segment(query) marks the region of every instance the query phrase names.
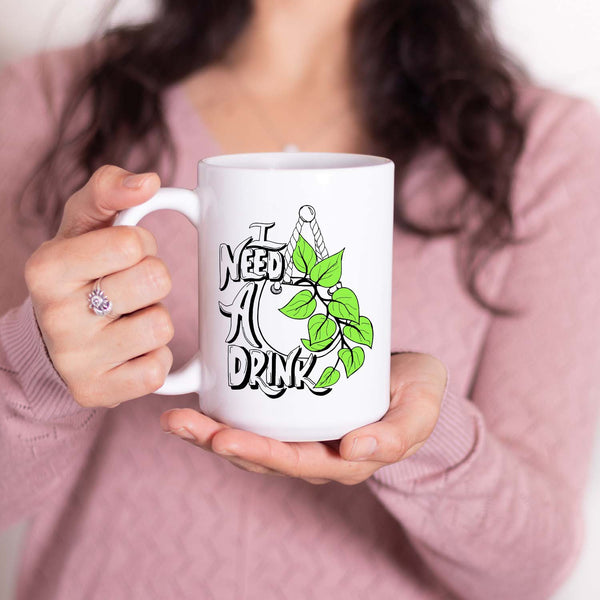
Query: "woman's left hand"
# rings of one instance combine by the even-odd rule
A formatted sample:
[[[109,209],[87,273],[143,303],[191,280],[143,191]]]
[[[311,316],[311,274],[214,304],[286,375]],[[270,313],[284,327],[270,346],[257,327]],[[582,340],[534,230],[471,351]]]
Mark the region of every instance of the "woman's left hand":
[[[438,359],[423,353],[402,353],[391,356],[391,397],[389,410],[380,421],[354,430],[336,442],[282,442],[245,431],[232,428],[190,408],[169,410],[161,416],[161,425],[164,430],[198,446],[225,458],[238,467],[252,472],[300,478],[314,484],[335,481],[349,485],[360,484],[380,468],[411,456],[423,445],[433,431],[438,418],[447,378],[446,368]]]

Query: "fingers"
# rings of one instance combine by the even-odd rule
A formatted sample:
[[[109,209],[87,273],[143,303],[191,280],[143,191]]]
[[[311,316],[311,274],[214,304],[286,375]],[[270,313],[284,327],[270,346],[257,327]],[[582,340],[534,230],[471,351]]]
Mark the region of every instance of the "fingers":
[[[266,468],[262,465],[257,464],[241,459],[234,457],[227,457],[228,462],[229,462],[240,469],[245,471],[259,474],[276,476],[281,477],[288,477],[283,473]]]
[[[252,472],[301,478],[313,484],[320,484],[335,481],[350,485],[360,483],[369,477],[381,464],[369,462],[364,463],[347,461],[340,457],[335,448],[320,442],[286,443],[233,428],[218,422],[203,414],[191,409],[174,409],[164,413],[160,420],[161,428],[166,432],[171,433],[204,449],[213,452],[239,467]]]
[[[162,429],[166,432],[173,432],[186,439],[193,439],[197,445],[207,450],[211,450],[211,445],[212,439],[217,432],[229,428],[226,424],[220,423],[197,411],[190,409],[173,409],[162,414],[160,418],[160,424]]]
[[[212,439],[218,431],[230,428],[228,426],[218,422],[203,414],[191,409],[174,409],[162,414],[160,420],[161,429],[168,433],[172,433],[180,438],[208,451],[212,451]],[[282,474],[257,464],[235,457],[226,457],[233,465],[249,472],[281,476]]]
[[[156,173],[133,174],[118,167],[107,165],[97,170],[92,176],[86,185],[70,197],[65,206],[63,217],[57,236],[61,238],[71,238],[96,229],[103,228],[111,224],[118,211],[143,203],[154,195],[160,187],[160,179]]]
[[[45,243],[31,256],[26,265],[25,276],[28,287],[37,300],[43,302],[63,299],[89,282],[105,275],[128,268],[138,263],[148,256],[157,255],[157,245],[154,236],[143,227],[110,227],[104,229],[87,233],[75,238],[63,240],[53,240]]]
[[[88,325],[86,319],[92,319],[93,315],[77,319],[61,318],[60,323],[49,326],[42,325],[47,347],[56,369],[67,384],[76,402],[82,406],[113,406],[121,402],[153,392],[161,386],[170,368],[172,360],[171,352],[166,345],[173,335],[173,327],[166,308],[161,305],[155,305],[113,322],[98,331]]]
[[[168,347],[163,346],[133,359],[111,370],[102,377],[102,385],[93,387],[87,390],[83,389],[79,390],[79,403],[86,407],[86,399],[89,398],[88,406],[99,406],[114,407],[123,402],[132,398],[137,398],[155,392],[163,383],[172,365],[173,359],[172,353]]]
[[[358,484],[368,478],[376,470],[377,466],[372,463],[351,462],[343,459],[334,449],[324,443],[312,442],[286,443],[239,430],[230,429],[217,432],[212,438],[212,450],[219,455],[231,458],[239,458],[291,477],[301,478],[312,483],[322,483],[326,481],[336,481],[348,485]]]
[[[101,287],[106,296],[111,300],[113,306],[112,315],[118,316],[131,313],[159,302],[165,298],[170,292],[172,285],[170,274],[164,262],[155,256],[149,256],[131,268],[103,277]]]
[[[109,368],[113,368],[131,359],[166,345],[173,338],[174,332],[173,324],[168,311],[164,305],[156,304],[108,323],[97,336],[96,347],[90,349],[91,356],[97,355],[97,363],[105,365]]]

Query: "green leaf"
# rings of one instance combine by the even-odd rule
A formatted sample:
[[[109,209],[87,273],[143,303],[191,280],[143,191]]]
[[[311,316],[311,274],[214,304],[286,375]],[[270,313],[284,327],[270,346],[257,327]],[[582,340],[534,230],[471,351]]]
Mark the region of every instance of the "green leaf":
[[[312,268],[310,272],[310,277],[312,281],[323,287],[331,287],[335,285],[340,281],[342,269],[341,266],[342,257],[344,250],[343,250],[327,258],[316,263]]]
[[[328,306],[329,313],[333,316],[339,318],[352,321],[358,324],[359,320],[359,307],[357,298],[354,292],[348,288],[342,287],[335,291]]]
[[[313,313],[316,308],[316,302],[310,290],[303,290],[297,294],[283,307],[278,310],[290,318],[297,319],[303,319],[308,317]]]
[[[340,372],[332,367],[327,367],[323,372],[319,380],[315,386],[315,388],[324,388],[333,386],[340,378]]]
[[[300,235],[292,256],[293,262],[296,267],[301,273],[308,274],[314,266],[317,260],[316,253],[310,244]]]
[[[343,335],[348,339],[354,342],[365,345],[371,348],[373,341],[373,330],[371,321],[366,316],[360,316],[358,324],[353,323],[346,325],[343,329]]]
[[[365,356],[364,351],[361,347],[355,347],[351,349],[342,349],[338,351],[338,356],[343,363],[345,368],[347,377],[349,377],[363,365]]]
[[[333,341],[333,337],[331,337],[312,343],[307,339],[301,339],[302,343],[309,351],[314,352],[318,352],[330,346]]]
[[[316,314],[311,317],[308,323],[308,330],[311,344],[313,344],[327,338],[331,338],[334,334],[336,329],[336,323],[323,314]]]

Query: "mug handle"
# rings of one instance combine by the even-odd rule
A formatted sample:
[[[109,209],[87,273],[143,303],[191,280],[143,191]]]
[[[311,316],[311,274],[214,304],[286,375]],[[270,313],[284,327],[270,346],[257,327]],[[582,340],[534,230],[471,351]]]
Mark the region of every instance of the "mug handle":
[[[161,188],[154,196],[144,203],[119,212],[112,226],[126,225],[134,226],[145,216],[157,210],[164,209],[174,210],[183,214],[198,230],[200,221],[200,200],[198,194],[191,190],[179,188]],[[176,372],[168,374],[163,385],[153,393],[165,395],[176,395],[194,392],[198,393],[200,389],[201,373],[201,366],[199,352],[183,368]]]

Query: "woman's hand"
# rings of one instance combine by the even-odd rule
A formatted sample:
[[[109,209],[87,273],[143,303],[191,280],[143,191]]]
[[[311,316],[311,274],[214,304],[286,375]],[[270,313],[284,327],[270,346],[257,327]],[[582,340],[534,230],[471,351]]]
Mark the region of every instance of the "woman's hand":
[[[438,418],[447,378],[446,368],[439,360],[427,354],[415,353],[402,353],[391,357],[391,398],[389,410],[380,421],[349,432],[340,442],[309,442],[285,443],[248,432],[231,428],[191,409],[176,409],[165,412],[161,417],[161,428],[204,449],[222,456],[238,467],[253,472],[301,478],[312,483],[323,483],[334,481],[350,485],[361,483],[383,466],[397,462],[412,455],[422,446],[433,431]]]
[[[110,227],[118,210],[146,202],[158,189],[161,182],[155,173],[135,175],[113,166],[106,166],[99,169],[85,186],[71,197],[66,204],[61,225],[56,237],[42,244],[26,263],[25,276],[39,327],[54,367],[67,385],[77,403],[85,407],[115,406],[122,402],[154,391],[161,386],[172,364],[172,355],[167,346],[173,335],[173,327],[167,308],[157,303],[169,293],[171,286],[170,276],[164,263],[156,257],[157,245],[153,235],[141,227]],[[96,316],[88,307],[88,294],[102,275],[102,290],[112,302],[114,319]]]

